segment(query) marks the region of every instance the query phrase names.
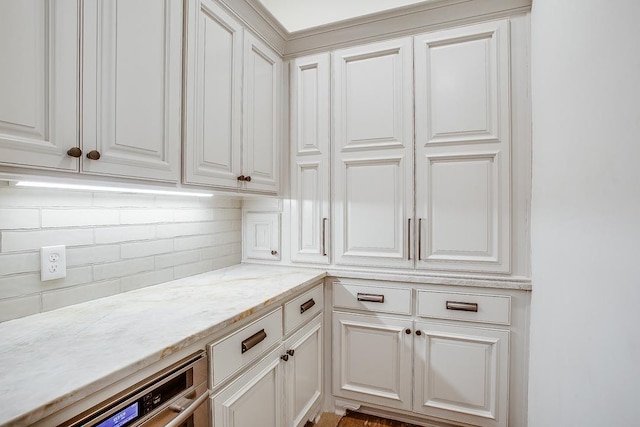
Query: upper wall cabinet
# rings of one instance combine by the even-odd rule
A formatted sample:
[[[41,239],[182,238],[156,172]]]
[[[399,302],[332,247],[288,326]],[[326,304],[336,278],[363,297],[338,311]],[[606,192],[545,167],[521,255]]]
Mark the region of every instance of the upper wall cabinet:
[[[417,268],[447,270],[510,272],[510,97],[509,20],[502,20],[448,30],[429,33],[415,37],[416,197],[416,212],[418,231]]]
[[[334,88],[333,94],[334,118],[334,232],[335,264],[398,267],[413,267],[408,239],[413,215],[413,96],[412,73],[412,38],[405,38],[335,51],[333,56]]]
[[[0,55],[2,62],[0,69],[0,162],[5,165],[43,168],[68,171],[78,171],[79,159],[66,155],[68,149],[79,146],[77,110],[78,106],[78,2],[74,0],[61,0],[53,2],[42,0],[3,0],[0,4],[0,14],[2,21],[0,28]]]
[[[277,193],[279,189],[280,121],[281,60],[278,55],[243,29],[241,25],[212,0],[189,0],[187,8],[186,73],[184,167],[183,179],[185,183],[270,193]]]
[[[326,53],[295,59],[291,64],[291,121],[290,125],[291,147],[291,256],[293,262],[304,262],[329,264],[329,228],[330,142],[330,55]]]
[[[83,68],[82,111],[83,115],[82,140],[83,151],[90,157],[82,162],[82,172],[177,182],[180,178],[182,55],[182,2],[166,0],[111,0],[107,1],[85,0],[83,4]]]

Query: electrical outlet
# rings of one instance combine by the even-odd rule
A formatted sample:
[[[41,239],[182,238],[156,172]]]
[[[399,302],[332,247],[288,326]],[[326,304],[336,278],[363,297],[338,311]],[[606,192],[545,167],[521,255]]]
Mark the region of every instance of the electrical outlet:
[[[66,247],[63,245],[57,245],[55,246],[41,247],[41,281],[45,281],[63,278],[66,278]]]

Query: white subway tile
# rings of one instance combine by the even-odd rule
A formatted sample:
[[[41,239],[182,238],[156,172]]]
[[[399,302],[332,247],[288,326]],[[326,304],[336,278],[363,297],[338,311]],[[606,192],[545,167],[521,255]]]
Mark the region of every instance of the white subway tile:
[[[176,265],[185,264],[196,262],[200,260],[200,251],[196,249],[188,251],[180,252],[175,251],[169,254],[159,255],[155,257],[155,269],[161,269],[169,267],[172,267]]]
[[[114,209],[42,209],[42,228],[55,227],[75,227],[94,226],[115,225],[119,224],[119,212]]]
[[[122,224],[152,224],[169,222],[173,222],[174,214],[172,210],[166,209],[123,209],[120,213],[120,220]]]
[[[62,230],[49,230],[27,231],[3,231],[1,234],[0,252],[10,252],[40,249],[40,247],[54,245],[79,246],[93,244],[93,230],[89,229],[66,229]]]
[[[8,230],[13,229],[31,229],[40,227],[40,213],[39,209],[0,209],[0,229]]]
[[[242,221],[240,220],[233,220],[231,224],[231,231],[241,231],[242,225]]]
[[[174,220],[177,222],[196,222],[213,221],[213,210],[209,209],[177,209],[173,211],[174,213]]]
[[[214,265],[214,269],[218,269],[240,264],[241,260],[241,256],[238,254],[233,254],[235,255],[231,255],[214,259],[213,261]]]
[[[99,245],[97,246],[92,246],[72,248],[67,248],[67,266],[73,266],[90,265],[100,263],[114,262],[120,260],[120,245]]]
[[[149,258],[132,259],[130,260],[98,265],[93,265],[93,272],[94,280],[101,280],[125,277],[129,275],[147,271],[154,270],[154,257],[147,257]]]
[[[40,293],[23,297],[4,299],[0,299],[0,322],[27,316],[41,312],[40,297]]]
[[[40,273],[31,273],[18,275],[4,276],[0,276],[0,298],[7,298],[32,294],[39,292],[93,282],[92,277],[91,267],[79,267],[77,268],[67,268],[67,278],[58,279],[44,282],[40,281]]]
[[[42,297],[42,305],[43,311],[48,311],[71,305],[80,303],[112,295],[116,294],[120,292],[120,280],[108,281],[75,286],[52,291],[43,292]]]
[[[19,188],[13,187],[11,188],[4,188],[0,189],[0,207],[86,207],[91,206],[92,200],[92,194],[84,191],[80,192],[75,191],[27,188]]]
[[[144,287],[174,280],[173,268],[166,268],[168,269],[157,270],[145,273],[127,276],[120,279],[122,292],[124,292]]]
[[[213,219],[217,221],[222,220],[240,220],[242,216],[240,209],[215,209],[213,212]]]
[[[40,270],[40,252],[30,252],[28,253],[4,254],[0,254],[0,277],[13,274],[20,273],[36,272]]]
[[[121,245],[121,257],[124,259],[133,258],[137,258],[166,253],[173,251],[173,241],[171,238],[166,240],[157,240],[145,242],[127,243]]]
[[[95,244],[106,244],[142,240],[152,240],[155,236],[155,226],[151,225],[142,225],[140,226],[125,226],[117,227],[99,228],[95,229]]]
[[[232,227],[233,221],[229,220],[226,220],[222,221],[214,221],[213,224],[213,233],[217,233],[224,232],[232,231]]]
[[[216,233],[213,237],[213,245],[216,246],[225,245],[230,243],[241,242],[241,233],[238,231],[229,231],[231,232]]]
[[[207,260],[196,263],[182,265],[174,267],[174,275],[175,279],[191,276],[213,270],[214,264],[212,260]]]
[[[136,207],[143,208],[153,206],[155,197],[153,195],[135,194],[128,194],[122,193],[118,194],[97,192],[93,194],[93,206],[100,207],[122,208],[129,207]]]
[[[200,206],[208,208],[233,208],[240,209],[242,206],[242,199],[238,197],[226,196],[215,196],[211,198],[206,198],[200,199]]]
[[[197,235],[209,234],[213,233],[215,227],[213,222],[204,222],[200,223],[188,223],[168,224],[156,225],[156,233],[158,238],[166,238]]]
[[[190,196],[181,197],[173,196],[161,196],[159,195],[155,197],[155,207],[174,209],[172,208],[200,208],[199,198]]]
[[[212,245],[212,236],[208,235],[198,236],[180,237],[174,239],[174,250],[178,251],[182,251],[207,247]]]

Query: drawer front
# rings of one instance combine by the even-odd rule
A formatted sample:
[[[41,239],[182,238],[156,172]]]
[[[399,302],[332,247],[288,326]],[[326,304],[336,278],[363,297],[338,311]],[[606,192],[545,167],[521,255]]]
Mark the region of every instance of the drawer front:
[[[321,284],[286,303],[284,307],[284,332],[287,334],[294,330],[308,320],[310,320],[319,312],[323,310],[324,300],[324,296],[323,285]]]
[[[213,388],[233,374],[257,358],[273,345],[279,342],[282,337],[282,308],[278,309],[213,344],[209,345],[209,353],[211,357],[211,382]]]
[[[368,285],[359,283],[351,283],[342,281],[333,283],[333,305],[337,308],[344,308],[368,311],[411,315],[411,288],[404,287]]]
[[[488,323],[506,325],[511,325],[511,297],[503,295],[492,295],[468,293],[433,291],[419,290],[417,294],[418,301],[417,312],[418,316],[424,317],[467,321],[471,322]]]

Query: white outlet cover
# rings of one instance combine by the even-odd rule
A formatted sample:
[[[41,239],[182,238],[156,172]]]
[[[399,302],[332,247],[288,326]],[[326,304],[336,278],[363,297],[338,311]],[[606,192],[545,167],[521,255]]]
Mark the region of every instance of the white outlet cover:
[[[53,246],[41,247],[41,281],[46,281],[64,278],[66,277],[66,249],[65,245],[57,245]]]

